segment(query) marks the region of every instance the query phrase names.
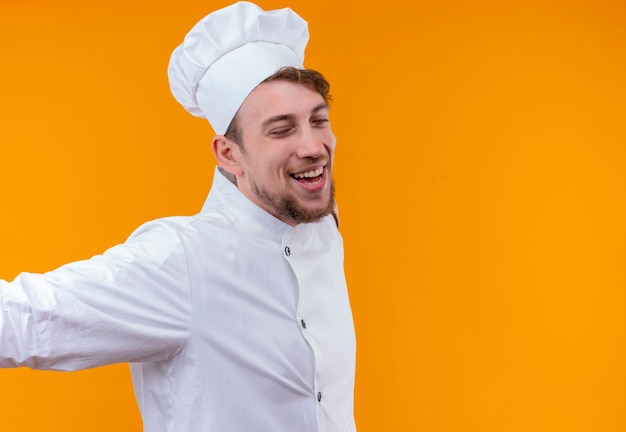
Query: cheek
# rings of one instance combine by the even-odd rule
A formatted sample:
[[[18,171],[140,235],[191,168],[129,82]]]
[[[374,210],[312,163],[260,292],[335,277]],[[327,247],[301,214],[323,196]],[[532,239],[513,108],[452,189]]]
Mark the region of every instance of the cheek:
[[[331,138],[325,141],[325,145],[330,155],[333,157],[336,146],[336,140],[334,136],[331,137]]]
[[[331,129],[329,129],[323,138],[324,138],[324,142],[326,143],[326,147],[332,150],[334,150],[336,146],[336,138],[334,134]]]
[[[287,168],[287,159],[278,155],[272,155],[271,157],[269,156],[259,160],[255,167],[255,171],[258,176],[269,182],[278,181],[283,178]]]

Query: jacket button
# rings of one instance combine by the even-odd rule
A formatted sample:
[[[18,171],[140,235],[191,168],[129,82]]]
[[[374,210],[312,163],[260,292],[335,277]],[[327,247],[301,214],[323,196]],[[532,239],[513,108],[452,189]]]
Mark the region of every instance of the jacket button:
[[[317,398],[318,402],[321,402],[322,397],[322,393],[320,392],[317,393]]]
[[[304,320],[302,318],[301,320],[301,324],[304,329],[306,329],[306,324]]]
[[[290,249],[287,245],[284,249],[285,254],[286,256],[290,256]]]

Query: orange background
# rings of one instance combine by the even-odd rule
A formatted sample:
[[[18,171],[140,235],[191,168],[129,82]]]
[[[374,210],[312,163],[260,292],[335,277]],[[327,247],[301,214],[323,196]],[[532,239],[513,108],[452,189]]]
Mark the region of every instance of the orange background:
[[[267,1],[259,2],[265,8],[290,6],[309,21],[312,36],[305,64],[324,72],[331,82],[335,102],[331,114],[339,144],[335,174],[346,250],[346,268],[358,336],[356,414],[359,431],[626,431],[626,226],[626,6],[620,1],[431,1],[351,3],[326,0]],[[0,245],[0,278],[12,279],[21,271],[38,272],[93,255],[123,240],[142,222],[162,216],[197,213],[209,188],[214,163],[209,148],[212,133],[207,122],[189,116],[170,96],[165,73],[169,54],[196,20],[227,2],[187,0],[169,1],[0,0]],[[0,370],[0,419],[2,431],[141,431],[126,364],[73,373]]]

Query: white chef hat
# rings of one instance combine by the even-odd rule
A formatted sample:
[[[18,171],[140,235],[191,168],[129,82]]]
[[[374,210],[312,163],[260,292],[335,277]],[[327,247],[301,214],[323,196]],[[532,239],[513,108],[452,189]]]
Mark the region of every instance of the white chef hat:
[[[304,50],[309,38],[307,22],[289,8],[267,11],[252,3],[242,1],[207,15],[190,30],[183,42],[173,51],[168,68],[170,87],[175,99],[189,112],[198,117],[207,118],[216,133],[223,135],[248,94],[260,83],[282,67],[289,66],[303,68]]]

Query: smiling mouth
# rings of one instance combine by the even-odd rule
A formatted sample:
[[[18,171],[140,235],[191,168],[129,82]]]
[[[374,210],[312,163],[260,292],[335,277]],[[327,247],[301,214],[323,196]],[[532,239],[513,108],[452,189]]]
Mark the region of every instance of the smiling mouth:
[[[291,174],[291,177],[299,181],[308,185],[314,185],[322,181],[322,175],[325,167],[319,167],[319,168],[305,172],[295,174]]]

